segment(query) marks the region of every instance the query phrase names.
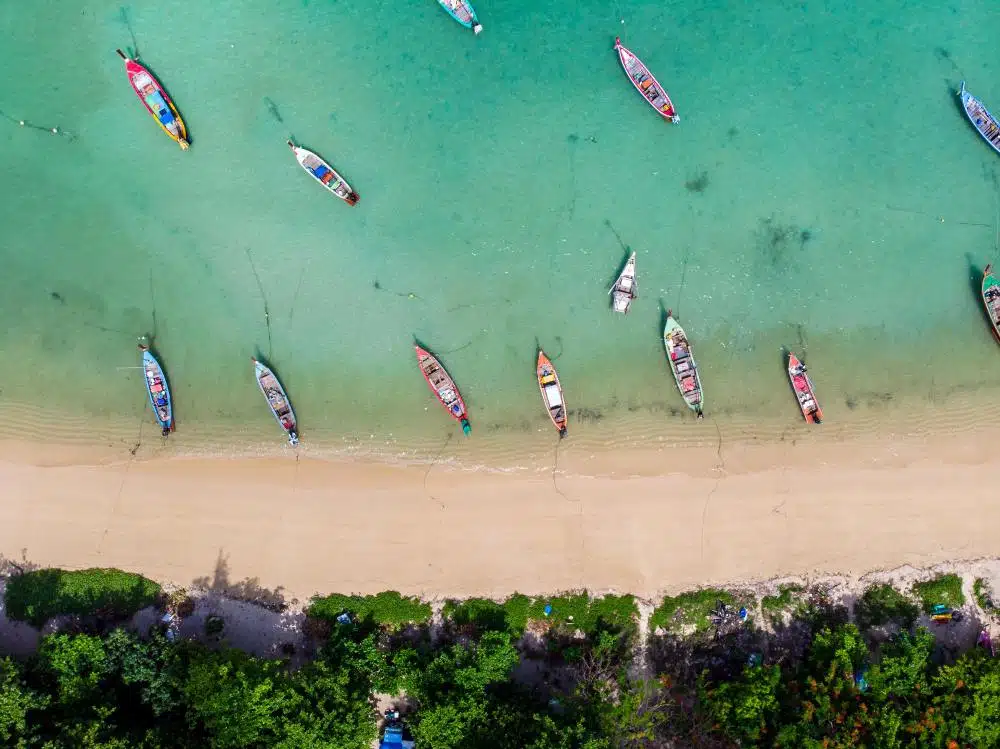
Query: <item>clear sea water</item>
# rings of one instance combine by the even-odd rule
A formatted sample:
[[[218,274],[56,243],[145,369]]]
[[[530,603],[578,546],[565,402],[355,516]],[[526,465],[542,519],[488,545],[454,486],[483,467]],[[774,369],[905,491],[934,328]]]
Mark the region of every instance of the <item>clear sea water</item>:
[[[600,442],[601,424],[641,422],[640,436],[692,424],[664,364],[661,307],[676,310],[701,364],[709,418],[800,422],[782,367],[781,346],[806,354],[830,423],[904,403],[996,387],[1000,362],[973,293],[977,268],[1000,259],[1000,159],[963,119],[955,92],[961,79],[995,111],[1000,109],[1000,12],[987,0],[944,5],[896,0],[761,3],[479,0],[476,6],[485,31],[477,38],[450,19],[434,0],[360,5],[336,0],[65,4],[0,2],[0,190],[0,431],[42,437],[60,434],[132,442],[139,424],[154,434],[134,348],[137,336],[151,332],[175,394],[178,445],[280,445],[282,439],[252,379],[250,354],[269,356],[298,412],[304,445],[356,445],[392,453],[447,440],[458,428],[437,405],[415,367],[414,335],[440,355],[469,402],[475,439],[553,438],[532,374],[536,340],[556,359],[574,424]],[[185,154],[163,135],[131,92],[115,47],[132,47],[167,87],[189,126],[193,147]],[[629,84],[611,47],[618,34],[667,87],[683,120],[676,126],[661,121]],[[352,182],[362,200],[352,209],[312,184],[284,144],[290,136],[322,154]],[[640,295],[627,319],[611,315],[606,290],[630,248],[637,251]]]

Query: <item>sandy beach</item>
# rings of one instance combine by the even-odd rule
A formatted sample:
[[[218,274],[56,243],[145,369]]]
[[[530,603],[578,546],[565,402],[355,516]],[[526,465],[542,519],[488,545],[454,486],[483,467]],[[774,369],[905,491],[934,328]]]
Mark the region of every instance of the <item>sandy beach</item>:
[[[650,446],[600,451],[565,443],[557,466],[511,471],[469,470],[439,463],[397,465],[357,460],[327,460],[300,456],[215,458],[133,456],[119,448],[2,443],[0,477],[4,498],[0,511],[0,551],[6,558],[62,568],[117,567],[180,585],[209,582],[278,591],[288,602],[318,593],[371,593],[388,589],[429,597],[539,593],[570,589],[629,592],[645,597],[706,584],[758,580],[784,575],[853,574],[905,564],[920,566],[1000,554],[1000,543],[985,518],[995,506],[998,428],[901,434],[853,429],[854,434],[796,430],[799,437],[759,443],[718,427],[718,444],[699,447]]]

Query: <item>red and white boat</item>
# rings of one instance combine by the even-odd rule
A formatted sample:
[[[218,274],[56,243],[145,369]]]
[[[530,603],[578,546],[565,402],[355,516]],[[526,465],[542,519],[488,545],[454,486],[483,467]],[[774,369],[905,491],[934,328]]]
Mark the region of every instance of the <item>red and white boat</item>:
[[[680,119],[664,87],[659,83],[641,60],[632,52],[621,44],[620,38],[616,38],[615,49],[618,53],[621,63],[635,88],[642,94],[647,101],[660,115],[674,123],[678,123]]]
[[[796,395],[800,408],[805,419],[808,423],[820,424],[822,419],[822,411],[815,394],[814,386],[809,377],[805,366],[793,353],[788,352],[788,373],[792,388]]]
[[[460,421],[464,434],[469,435],[471,431],[465,404],[458,389],[453,380],[435,356],[415,343],[415,351],[419,367],[428,385],[437,397],[442,405],[455,419]]]
[[[182,150],[187,150],[190,145],[185,124],[169,96],[151,72],[141,64],[127,56],[122,50],[118,49],[117,53],[125,62],[125,68],[129,81],[140,100],[168,136],[180,145]]]
[[[567,413],[562,388],[555,367],[545,353],[539,348],[537,356],[536,374],[543,402],[553,424],[558,431],[560,438],[566,437],[567,431]]]
[[[359,196],[339,173],[316,153],[308,149],[296,145],[292,140],[287,140],[287,145],[292,149],[298,162],[303,169],[326,189],[353,207],[358,201]]]

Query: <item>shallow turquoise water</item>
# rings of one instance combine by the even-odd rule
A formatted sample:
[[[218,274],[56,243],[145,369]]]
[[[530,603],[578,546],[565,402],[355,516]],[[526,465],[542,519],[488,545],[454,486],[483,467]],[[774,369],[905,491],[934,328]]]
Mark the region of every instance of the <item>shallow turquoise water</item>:
[[[474,431],[513,432],[545,426],[533,374],[535,340],[557,359],[573,420],[646,409],[667,419],[688,418],[662,360],[660,304],[679,312],[701,365],[708,413],[798,418],[781,369],[780,346],[805,349],[829,419],[900,395],[995,386],[997,354],[970,289],[970,269],[1000,258],[1000,161],[962,117],[954,93],[961,79],[995,111],[1000,109],[999,15],[988,1],[933,8],[914,2],[777,3],[733,11],[730,3],[478,2],[484,32],[477,38],[451,20],[433,0],[377,8],[341,2],[211,2],[191,5],[89,3],[79,12],[44,0],[1,5],[0,161],[4,199],[0,203],[0,401],[108,421],[148,417],[134,339],[151,331],[174,390],[179,428],[269,441],[280,439],[253,381],[249,357],[256,349],[269,356],[295,403],[304,438],[441,435],[455,426],[433,403],[414,363],[413,336],[441,355],[469,402]],[[182,154],[135,101],[114,48],[133,45],[171,93],[191,131],[192,149]],[[619,34],[669,89],[683,121],[676,127],[663,123],[630,86],[611,47]],[[283,143],[290,135],[327,157],[363,197],[353,210],[312,185]],[[628,248],[637,250],[640,296],[627,319],[611,316],[606,291]]]

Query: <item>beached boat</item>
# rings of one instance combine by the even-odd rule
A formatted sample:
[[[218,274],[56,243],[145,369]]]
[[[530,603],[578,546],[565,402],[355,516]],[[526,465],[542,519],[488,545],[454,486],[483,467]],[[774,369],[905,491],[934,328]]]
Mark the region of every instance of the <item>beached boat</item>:
[[[816,397],[813,384],[807,373],[805,365],[792,353],[788,352],[787,370],[790,382],[805,420],[810,423],[820,424],[822,420],[822,410]]]
[[[428,385],[443,406],[456,420],[460,421],[464,434],[469,435],[471,431],[466,407],[459,391],[453,380],[436,357],[416,343],[414,346],[419,367]]]
[[[686,333],[669,310],[663,334],[667,357],[678,388],[687,405],[695,412],[698,418],[702,418],[703,393],[699,375]]]
[[[556,370],[551,361],[541,349],[538,350],[536,373],[543,402],[554,425],[559,432],[560,437],[564,437],[567,432],[567,414],[563,394]]]
[[[456,21],[467,28],[470,28],[477,36],[482,30],[482,26],[479,22],[474,9],[469,0],[438,0],[440,4],[449,14]]]
[[[296,424],[296,419],[293,409],[281,384],[271,369],[254,357],[251,357],[255,370],[255,377],[273,415],[286,434],[291,445],[297,445],[299,441]]]
[[[959,94],[967,117],[981,135],[991,146],[994,150],[1000,153],[1000,121],[989,112],[981,101],[966,90],[965,84],[963,80]]]
[[[609,293],[612,297],[612,307],[615,312],[627,314],[632,301],[637,295],[637,286],[635,274],[636,253],[634,251],[629,258]]]
[[[352,206],[358,202],[359,196],[343,178],[324,160],[315,153],[307,149],[295,145],[292,141],[288,139],[287,143],[294,153],[297,160],[304,170],[325,188]]]
[[[129,58],[122,50],[118,49],[117,53],[125,62],[125,68],[129,81],[138,97],[166,134],[180,146],[182,150],[187,150],[189,146],[186,126],[168,94],[149,70],[135,60]]]
[[[142,366],[146,387],[155,417],[162,430],[163,436],[168,436],[174,428],[171,397],[166,377],[159,362],[151,351],[147,343],[141,342],[138,347],[142,353]]]
[[[981,294],[983,303],[991,324],[995,338],[1000,342],[1000,280],[993,273],[993,264],[988,264],[984,270],[981,288]]]
[[[635,88],[642,94],[647,101],[660,115],[674,123],[678,123],[680,120],[666,91],[659,83],[641,60],[632,52],[621,44],[620,38],[615,39],[615,49],[618,53],[621,63]]]

